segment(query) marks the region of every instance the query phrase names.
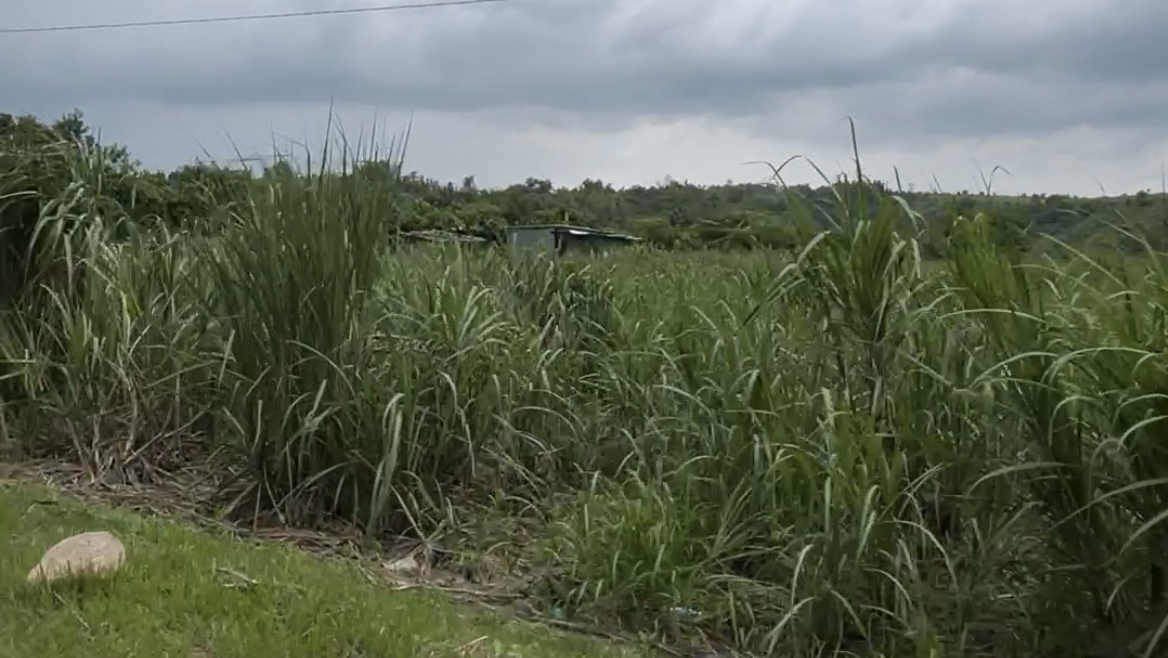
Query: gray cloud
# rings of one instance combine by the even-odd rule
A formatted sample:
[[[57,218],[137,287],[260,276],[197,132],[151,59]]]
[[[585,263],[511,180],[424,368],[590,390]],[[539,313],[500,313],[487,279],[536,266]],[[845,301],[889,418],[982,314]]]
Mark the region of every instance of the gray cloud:
[[[735,120],[812,111],[823,115],[802,120],[840,133],[839,118],[848,113],[875,126],[883,139],[1046,133],[1078,126],[1159,129],[1168,121],[1168,43],[1158,34],[1168,22],[1168,4],[1144,0],[1107,4],[1090,0],[1037,0],[1023,8],[1003,0],[969,1],[921,26],[928,3],[855,1],[787,6],[760,0],[524,0],[484,7],[145,30],[0,36],[0,60],[22,64],[0,70],[0,89],[19,102],[85,104],[112,99],[214,107],[261,103],[316,103],[329,100],[418,111],[477,112],[527,106],[574,116],[630,121],[639,116],[707,116]],[[66,15],[132,19],[150,7],[151,15],[175,15],[143,0],[100,3],[105,12],[82,11],[82,0],[58,0],[44,5],[18,1],[17,17],[34,24]],[[273,9],[204,2],[201,12],[229,14]]]
[[[1028,21],[1025,14],[1009,17],[978,10],[978,6],[966,6],[946,30],[929,35],[903,50],[904,55],[930,59],[935,63],[968,68],[985,72],[1028,78],[1034,76],[1073,82],[1129,83],[1134,84],[1161,83],[1168,81],[1168,43],[1163,36],[1164,25],[1168,25],[1168,5],[1154,0],[1127,0],[1121,3],[1071,3],[1067,12]]]
[[[869,85],[820,95],[821,105],[847,109],[861,127],[875,128],[880,138],[935,143],[938,138],[968,139],[993,136],[1031,138],[1080,127],[1133,130],[1162,134],[1168,123],[1168,80],[1126,84],[1117,82],[1061,81],[1045,76],[1019,77],[971,70],[938,67],[934,72],[907,83]]]

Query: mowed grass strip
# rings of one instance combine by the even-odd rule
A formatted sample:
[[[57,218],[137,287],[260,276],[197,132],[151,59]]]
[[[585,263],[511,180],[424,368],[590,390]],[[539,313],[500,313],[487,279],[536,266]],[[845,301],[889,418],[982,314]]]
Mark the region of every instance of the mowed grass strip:
[[[16,657],[93,658],[171,657],[214,658],[289,658],[449,656],[569,658],[635,656],[648,654],[587,638],[565,635],[510,618],[453,604],[432,591],[394,591],[370,582],[353,564],[324,560],[283,545],[263,545],[114,509],[87,506],[37,487],[2,485],[0,497],[0,655]],[[26,575],[48,547],[69,535],[92,530],[109,530],[127,545],[127,562],[124,570],[111,579],[48,587],[26,585]]]

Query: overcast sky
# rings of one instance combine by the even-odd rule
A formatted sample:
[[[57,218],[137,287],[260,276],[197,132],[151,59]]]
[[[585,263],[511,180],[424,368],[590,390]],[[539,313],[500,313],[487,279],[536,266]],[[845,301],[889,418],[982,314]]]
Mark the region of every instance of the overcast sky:
[[[969,189],[996,164],[1012,172],[994,179],[997,191],[1092,194],[1159,189],[1168,148],[1168,1],[1148,0],[517,0],[485,5],[234,23],[0,35],[0,112],[29,112],[48,118],[78,106],[107,139],[126,144],[147,166],[169,168],[203,155],[268,154],[296,139],[320,147],[332,104],[350,138],[377,128],[387,137],[415,119],[406,167],[447,181],[473,174],[482,185],[501,185],[537,176],[568,186],[590,176],[620,185],[651,184],[669,177],[700,182],[763,180],[767,171],[746,162],[806,156],[831,175],[851,165],[847,116],[856,119],[862,159],[872,175],[890,181],[895,166],[915,188]],[[1,28],[250,14],[404,3],[399,0],[3,0]],[[808,165],[791,165],[789,180],[811,182],[816,176]]]

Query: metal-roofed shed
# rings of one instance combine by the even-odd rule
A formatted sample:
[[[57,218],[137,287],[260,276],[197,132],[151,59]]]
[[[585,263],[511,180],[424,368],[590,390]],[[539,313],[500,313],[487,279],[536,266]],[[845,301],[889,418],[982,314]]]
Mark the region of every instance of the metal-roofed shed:
[[[505,229],[506,243],[513,249],[533,249],[542,250],[559,255],[570,252],[596,252],[631,245],[640,242],[640,238],[624,234],[579,226],[549,224],[545,225],[510,226]]]

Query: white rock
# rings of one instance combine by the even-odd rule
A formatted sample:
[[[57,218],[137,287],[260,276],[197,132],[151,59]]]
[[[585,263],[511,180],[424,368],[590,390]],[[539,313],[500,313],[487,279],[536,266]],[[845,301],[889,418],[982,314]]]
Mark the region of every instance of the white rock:
[[[88,574],[97,575],[108,575],[120,569],[125,559],[125,546],[115,537],[106,531],[97,531],[74,535],[59,542],[47,551],[36,566],[29,573],[27,579],[29,583],[50,582],[65,578]]]
[[[393,573],[404,574],[414,574],[421,570],[421,565],[413,555],[407,555],[405,557],[389,562],[384,565],[387,570]]]

